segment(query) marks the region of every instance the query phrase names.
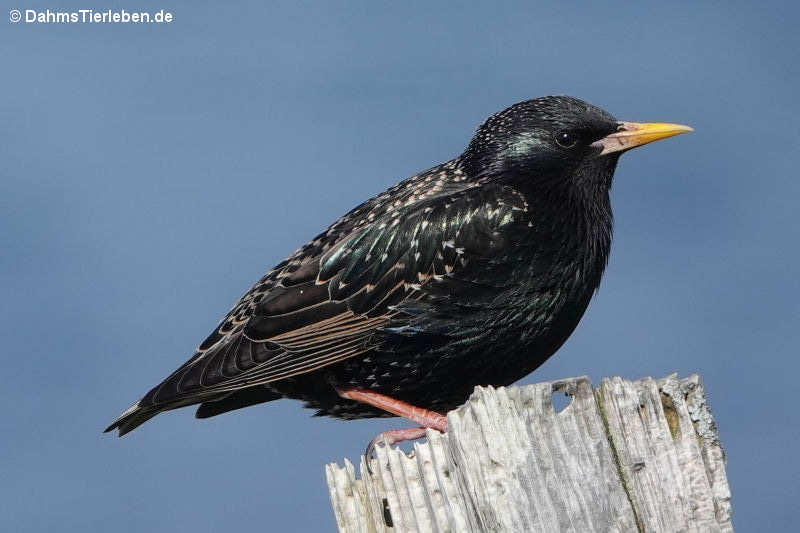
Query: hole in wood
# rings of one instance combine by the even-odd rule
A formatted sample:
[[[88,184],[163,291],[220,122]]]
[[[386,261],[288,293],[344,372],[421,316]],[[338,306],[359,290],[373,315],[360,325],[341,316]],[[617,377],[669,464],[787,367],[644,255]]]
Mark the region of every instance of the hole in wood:
[[[570,405],[573,399],[571,395],[565,393],[553,391],[552,400],[553,408],[556,414],[560,413]]]
[[[384,522],[387,527],[393,527],[393,522],[390,509],[388,504],[388,500],[384,497],[382,501],[383,505],[383,514]]]

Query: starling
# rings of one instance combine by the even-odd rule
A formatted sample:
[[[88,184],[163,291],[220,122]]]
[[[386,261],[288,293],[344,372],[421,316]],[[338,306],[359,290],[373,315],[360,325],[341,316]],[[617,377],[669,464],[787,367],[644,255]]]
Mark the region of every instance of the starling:
[[[123,413],[106,430],[124,435],[162,411],[199,403],[196,416],[203,419],[247,406],[283,398],[302,400],[318,414],[344,419],[395,416],[408,418],[422,427],[389,431],[379,436],[386,443],[421,437],[426,427],[446,431],[445,412],[463,403],[476,385],[506,386],[535,370],[563,344],[577,325],[601,279],[611,246],[612,220],[609,192],[619,155],[630,148],[693,130],[678,124],[620,122],[601,109],[573,97],[551,96],[520,102],[486,119],[460,156],[407,179],[356,207],[267,273],[240,299],[188,361]]]

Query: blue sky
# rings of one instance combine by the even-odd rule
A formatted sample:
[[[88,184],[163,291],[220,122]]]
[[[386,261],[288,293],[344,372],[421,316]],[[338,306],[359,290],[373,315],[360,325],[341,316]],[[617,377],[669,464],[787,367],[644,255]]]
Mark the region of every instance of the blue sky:
[[[764,525],[787,531],[796,525],[800,462],[794,448],[800,433],[796,400],[798,359],[798,208],[800,48],[797,5],[720,2],[625,3],[583,6],[560,2],[458,3],[239,3],[239,8],[192,2],[110,3],[126,10],[170,10],[175,21],[162,25],[46,25],[0,22],[3,83],[0,87],[0,276],[3,385],[0,389],[2,469],[0,531],[246,531],[326,531],[334,528],[321,466],[359,454],[372,435],[403,422],[314,420],[297,402],[281,401],[201,422],[187,409],[163,414],[122,440],[99,433],[116,415],[186,359],[242,292],[266,270],[355,204],[407,176],[458,154],[485,116],[523,99],[549,94],[569,94],[586,99],[625,120],[690,123],[697,132],[626,154],[619,165],[612,193],[616,220],[614,247],[604,283],[579,327],[561,351],[522,383],[579,375],[640,377],[701,373],[728,456],[735,525],[744,532]],[[55,9],[54,5],[13,1],[3,9]],[[60,10],[101,6],[59,2]]]

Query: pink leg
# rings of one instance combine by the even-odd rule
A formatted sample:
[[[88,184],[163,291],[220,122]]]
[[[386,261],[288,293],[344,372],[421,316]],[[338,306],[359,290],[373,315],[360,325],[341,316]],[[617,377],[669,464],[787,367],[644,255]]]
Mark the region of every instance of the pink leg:
[[[406,418],[420,425],[422,427],[391,430],[381,433],[370,442],[366,450],[366,456],[368,460],[377,444],[382,442],[389,445],[408,440],[414,440],[424,437],[426,428],[435,429],[443,433],[447,431],[447,423],[445,415],[429,410],[417,407],[410,404],[373,391],[355,388],[337,389],[338,394],[343,398],[365,403],[399,416]]]
[[[440,413],[417,407],[405,402],[390,397],[386,395],[363,389],[353,388],[341,389],[337,389],[338,394],[343,398],[365,403],[391,413],[408,419],[426,428],[436,429],[441,432],[446,432],[447,428],[446,417]]]

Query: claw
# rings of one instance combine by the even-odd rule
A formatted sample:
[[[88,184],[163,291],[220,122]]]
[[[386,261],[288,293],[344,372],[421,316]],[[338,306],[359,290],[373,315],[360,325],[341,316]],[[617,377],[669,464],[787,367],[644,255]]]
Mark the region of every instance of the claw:
[[[368,443],[365,452],[365,460],[369,474],[372,475],[371,462],[370,460],[377,445],[381,443],[388,447],[399,442],[419,439],[424,437],[427,428],[423,427],[416,427],[414,428],[406,428],[389,430],[379,434]]]

